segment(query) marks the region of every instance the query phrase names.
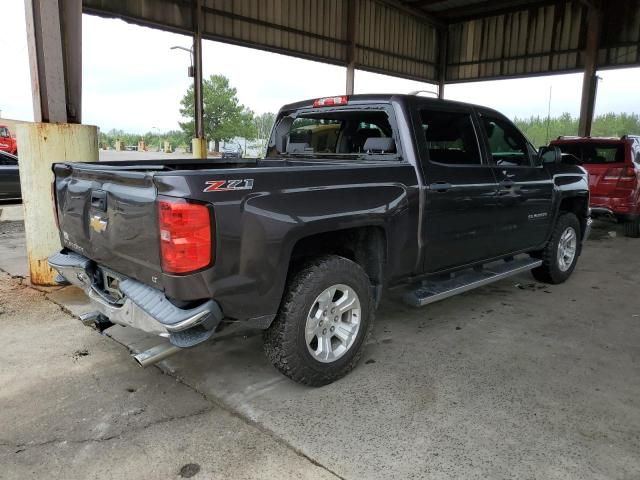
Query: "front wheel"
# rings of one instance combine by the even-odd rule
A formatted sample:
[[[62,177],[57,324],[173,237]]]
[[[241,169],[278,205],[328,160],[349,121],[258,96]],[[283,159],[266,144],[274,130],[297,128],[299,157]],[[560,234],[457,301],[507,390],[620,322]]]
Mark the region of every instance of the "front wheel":
[[[374,307],[369,278],[359,265],[345,258],[336,256],[324,256],[305,265],[290,279],[279,313],[270,327],[264,332],[264,346],[266,355],[280,372],[297,382],[311,386],[322,386],[341,378],[354,368],[360,358],[364,343],[373,325]]]
[[[579,252],[581,235],[581,228],[578,219],[575,214],[568,212],[560,214],[555,226],[550,239],[544,249],[536,255],[543,261],[542,265],[532,270],[532,273],[535,279],[546,283],[557,284],[562,283],[567,280],[572,273],[576,265]]]

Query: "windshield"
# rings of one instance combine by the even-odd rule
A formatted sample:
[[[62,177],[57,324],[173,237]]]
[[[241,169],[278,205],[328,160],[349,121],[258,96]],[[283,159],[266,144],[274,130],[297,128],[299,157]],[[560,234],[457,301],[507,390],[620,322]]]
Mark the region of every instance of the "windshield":
[[[388,115],[385,111],[359,110],[361,111],[335,109],[330,111],[314,111],[285,115],[279,121],[272,135],[268,156],[320,156],[359,157],[377,155],[396,157],[396,146]]]
[[[607,143],[569,143],[557,145],[563,153],[572,155],[578,158],[582,164],[598,164],[619,163],[624,162],[624,146],[621,144]]]

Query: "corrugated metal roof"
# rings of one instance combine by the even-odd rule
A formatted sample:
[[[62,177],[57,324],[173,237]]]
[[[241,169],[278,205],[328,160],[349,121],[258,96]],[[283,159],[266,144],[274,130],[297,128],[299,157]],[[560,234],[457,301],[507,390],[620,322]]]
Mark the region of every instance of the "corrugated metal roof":
[[[599,0],[260,0],[202,0],[203,37],[341,65],[349,62],[351,40],[348,23],[349,2],[356,9],[353,36],[353,57],[357,68],[432,82],[439,79],[442,52],[447,52],[446,82],[453,82],[573,71],[583,68],[588,5]],[[184,33],[193,32],[193,1],[186,0],[83,0],[85,12]],[[603,20],[599,68],[640,65],[640,0],[628,0],[623,2],[610,1],[602,4]],[[447,32],[447,49],[440,41],[442,32]]]

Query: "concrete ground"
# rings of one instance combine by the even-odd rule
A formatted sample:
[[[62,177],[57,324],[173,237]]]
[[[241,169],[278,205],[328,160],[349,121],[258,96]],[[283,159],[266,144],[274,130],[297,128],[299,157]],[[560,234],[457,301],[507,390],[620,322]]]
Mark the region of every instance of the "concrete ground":
[[[197,478],[287,478],[330,479],[336,477],[252,424],[220,407],[187,385],[157,369],[143,370],[132,365],[124,347],[90,330],[78,327],[78,322],[41,292],[28,287],[18,279],[0,273],[0,329],[4,346],[0,351],[0,453],[0,479],[50,478],[79,479],[99,478],[120,479],[136,478],[149,479],[188,477],[195,473]]]
[[[39,293],[6,276],[0,279],[0,327],[6,340],[0,358],[7,366],[0,372],[0,405],[0,463],[12,478],[47,472],[101,478],[134,473],[142,477],[175,476],[182,464],[197,463],[203,468],[195,478],[279,478],[333,474],[346,479],[439,478],[640,479],[640,366],[640,240],[624,238],[616,225],[598,224],[570,281],[560,286],[543,286],[526,274],[420,309],[412,309],[389,299],[382,303],[373,335],[360,365],[346,378],[317,390],[296,385],[275,371],[262,354],[260,337],[242,337],[206,344],[173,356],[156,368],[141,370],[118,343],[137,351],[156,344],[158,340],[119,326],[106,331],[116,342],[82,326],[52,301],[73,312],[85,309],[82,293],[70,288]],[[0,270],[17,269],[21,242],[19,224],[0,224]],[[232,455],[219,456],[220,447]]]

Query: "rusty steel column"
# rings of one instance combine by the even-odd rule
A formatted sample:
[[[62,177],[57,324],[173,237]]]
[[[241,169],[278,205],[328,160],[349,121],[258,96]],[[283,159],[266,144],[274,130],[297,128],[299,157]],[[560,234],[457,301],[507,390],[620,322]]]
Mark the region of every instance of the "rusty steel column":
[[[596,95],[598,78],[597,75],[597,65],[600,36],[602,21],[602,13],[600,9],[594,6],[588,7],[587,22],[587,29],[584,54],[585,60],[585,66],[583,79],[581,104],[578,135],[583,136],[590,136],[595,107]]]
[[[438,41],[440,45],[439,54],[438,88],[438,99],[444,99],[444,93],[446,81],[446,77],[448,44],[448,27],[443,27],[439,29],[438,36]]]
[[[52,176],[51,164],[55,162],[84,161],[98,161],[97,130],[95,126],[81,125],[81,62],[82,0],[25,0],[25,9],[34,116],[36,123],[22,123],[17,128],[17,138],[20,155],[19,168],[23,203],[26,241],[31,283],[38,285],[54,285],[55,272],[48,266],[47,257],[60,249],[59,233],[54,220],[51,192]]]
[[[34,119],[38,122],[58,122],[81,123],[81,42],[82,38],[81,17],[82,5],[81,0],[25,0],[25,8],[34,113]]]
[[[195,125],[195,137],[192,142],[192,150],[194,158],[207,158],[207,148],[204,129],[203,95],[202,91],[203,87],[202,58],[202,4],[201,0],[195,0],[193,16],[194,34],[193,39],[194,83],[194,103]]]
[[[346,51],[347,55],[346,70],[346,95],[354,95],[355,73],[355,60],[356,38],[356,18],[358,5],[357,4],[358,0],[347,0],[347,27],[346,31],[347,37],[347,47]]]

